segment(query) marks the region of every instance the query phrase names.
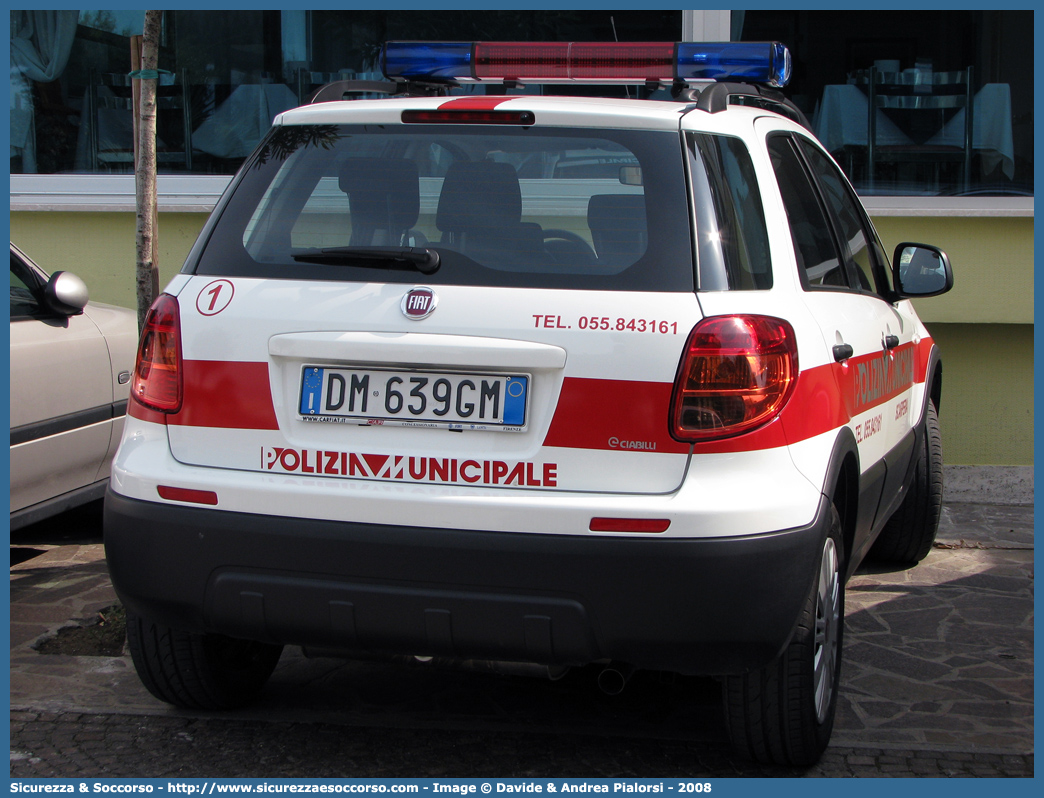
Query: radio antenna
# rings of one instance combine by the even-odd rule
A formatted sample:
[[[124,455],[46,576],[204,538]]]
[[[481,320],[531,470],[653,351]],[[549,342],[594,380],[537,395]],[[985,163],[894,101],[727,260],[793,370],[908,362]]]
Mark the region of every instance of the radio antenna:
[[[610,21],[615,43],[616,42],[619,43],[619,38],[616,30],[614,16],[610,14]],[[629,87],[625,84],[624,88],[625,88],[626,97],[630,100],[630,92]]]

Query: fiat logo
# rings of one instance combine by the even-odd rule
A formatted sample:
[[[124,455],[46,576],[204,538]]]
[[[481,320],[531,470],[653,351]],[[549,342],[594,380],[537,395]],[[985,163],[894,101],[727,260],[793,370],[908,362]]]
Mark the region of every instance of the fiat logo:
[[[401,303],[401,311],[408,318],[414,320],[424,319],[434,311],[437,305],[438,299],[433,289],[429,287],[416,287],[407,292],[403,297]]]

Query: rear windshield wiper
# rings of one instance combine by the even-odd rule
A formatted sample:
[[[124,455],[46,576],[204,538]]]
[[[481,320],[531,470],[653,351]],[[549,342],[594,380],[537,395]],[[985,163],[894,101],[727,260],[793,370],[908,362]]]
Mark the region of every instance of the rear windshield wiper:
[[[355,246],[316,249],[292,254],[292,258],[299,261],[340,263],[350,264],[356,261],[377,261],[388,264],[402,263],[424,274],[431,274],[438,270],[441,258],[436,250],[423,247],[395,247],[379,246],[375,247]]]

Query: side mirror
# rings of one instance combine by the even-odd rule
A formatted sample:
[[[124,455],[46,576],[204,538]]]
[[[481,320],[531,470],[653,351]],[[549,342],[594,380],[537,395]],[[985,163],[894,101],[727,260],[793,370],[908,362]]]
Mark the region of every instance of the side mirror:
[[[69,316],[81,314],[88,301],[88,289],[82,279],[69,272],[58,271],[51,276],[44,288],[44,298],[48,309],[61,315]]]
[[[899,244],[894,251],[892,268],[895,290],[902,297],[927,297],[943,294],[953,287],[953,272],[947,256],[940,248],[929,245],[905,242]]]

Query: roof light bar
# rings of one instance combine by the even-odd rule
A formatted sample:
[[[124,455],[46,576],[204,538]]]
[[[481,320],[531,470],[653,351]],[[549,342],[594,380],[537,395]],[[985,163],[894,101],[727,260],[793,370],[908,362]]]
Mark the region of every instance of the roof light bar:
[[[686,43],[486,42],[387,42],[382,50],[381,65],[386,77],[413,80],[476,82],[514,81],[538,83],[588,82],[641,83],[648,81],[738,81],[764,83],[777,88],[785,86],[791,76],[791,58],[788,49],[778,42]]]

